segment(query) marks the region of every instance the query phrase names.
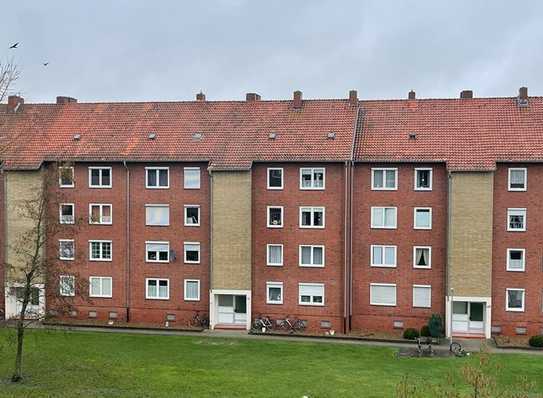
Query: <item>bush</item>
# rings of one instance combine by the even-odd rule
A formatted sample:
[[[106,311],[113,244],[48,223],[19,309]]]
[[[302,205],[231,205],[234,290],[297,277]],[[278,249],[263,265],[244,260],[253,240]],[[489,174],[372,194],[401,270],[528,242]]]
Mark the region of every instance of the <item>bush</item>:
[[[420,332],[420,336],[423,337],[431,337],[431,335],[430,331],[429,326],[425,325],[421,327]]]
[[[432,314],[429,320],[428,325],[429,330],[431,337],[437,338],[442,337],[443,337],[444,333],[443,323],[441,315],[437,314]]]
[[[536,335],[529,338],[529,345],[533,347],[543,347],[543,335]]]
[[[419,331],[416,329],[412,328],[408,328],[404,331],[403,335],[404,339],[413,340],[419,337]]]

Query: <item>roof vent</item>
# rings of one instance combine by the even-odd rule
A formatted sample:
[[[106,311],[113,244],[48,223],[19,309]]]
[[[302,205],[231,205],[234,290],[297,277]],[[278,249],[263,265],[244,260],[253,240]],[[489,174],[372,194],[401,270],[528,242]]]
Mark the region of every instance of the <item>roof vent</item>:
[[[203,133],[199,132],[196,132],[192,134],[192,139],[195,140],[201,140],[203,137]]]
[[[73,140],[78,141],[81,139],[81,134],[77,133],[73,135]]]
[[[336,133],[332,131],[330,132],[328,132],[327,137],[329,139],[335,139],[336,137]]]
[[[246,93],[246,101],[249,102],[253,101],[257,101],[261,100],[261,96],[259,94],[255,93]]]
[[[156,133],[152,132],[151,131],[148,135],[148,139],[152,140],[156,139]]]
[[[519,94],[517,100],[518,106],[521,107],[526,107],[529,105],[528,96],[528,88],[526,87],[520,87],[519,90]]]
[[[270,132],[268,138],[271,140],[275,140],[277,137],[277,133],[275,132]]]
[[[417,138],[417,134],[413,132],[412,132],[410,133],[409,134],[409,140],[416,140]]]
[[[196,100],[199,101],[205,101],[206,99],[206,98],[205,94],[201,91],[200,92],[196,94]]]
[[[408,94],[408,99],[411,100],[415,100],[416,98],[416,92],[414,90],[410,90]]]
[[[460,93],[460,98],[463,99],[472,99],[473,97],[473,91],[471,90],[462,90]]]

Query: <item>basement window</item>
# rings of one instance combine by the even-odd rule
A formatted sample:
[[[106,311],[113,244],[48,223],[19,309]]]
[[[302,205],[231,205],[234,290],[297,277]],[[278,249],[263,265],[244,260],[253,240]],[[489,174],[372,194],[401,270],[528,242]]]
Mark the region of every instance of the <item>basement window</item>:
[[[527,168],[508,168],[508,191],[527,191]]]
[[[522,208],[509,208],[507,211],[507,216],[508,220],[507,229],[509,231],[526,231],[526,209]]]

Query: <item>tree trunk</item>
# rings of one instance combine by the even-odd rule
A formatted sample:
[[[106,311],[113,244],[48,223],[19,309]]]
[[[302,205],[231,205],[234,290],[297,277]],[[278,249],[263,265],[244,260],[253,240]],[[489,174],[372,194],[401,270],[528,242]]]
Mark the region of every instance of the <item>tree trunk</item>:
[[[14,374],[11,378],[12,382],[18,382],[22,380],[22,357],[23,353],[24,331],[24,325],[22,320],[18,320],[17,325],[17,349]]]

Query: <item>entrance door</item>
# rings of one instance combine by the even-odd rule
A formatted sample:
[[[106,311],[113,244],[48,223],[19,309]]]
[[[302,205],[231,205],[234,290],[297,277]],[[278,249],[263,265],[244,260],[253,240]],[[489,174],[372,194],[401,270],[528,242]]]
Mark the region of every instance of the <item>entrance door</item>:
[[[217,323],[224,324],[234,324],[234,296],[230,295],[218,295],[218,306],[217,313],[218,315],[217,319]]]
[[[234,319],[234,323],[239,324],[246,324],[247,320],[247,313],[246,296],[235,296]]]
[[[469,319],[469,331],[471,332],[482,333],[484,328],[484,303],[476,302],[470,302]]]
[[[469,309],[468,302],[462,301],[454,301],[453,305],[452,328],[453,332],[467,333],[469,330]]]

